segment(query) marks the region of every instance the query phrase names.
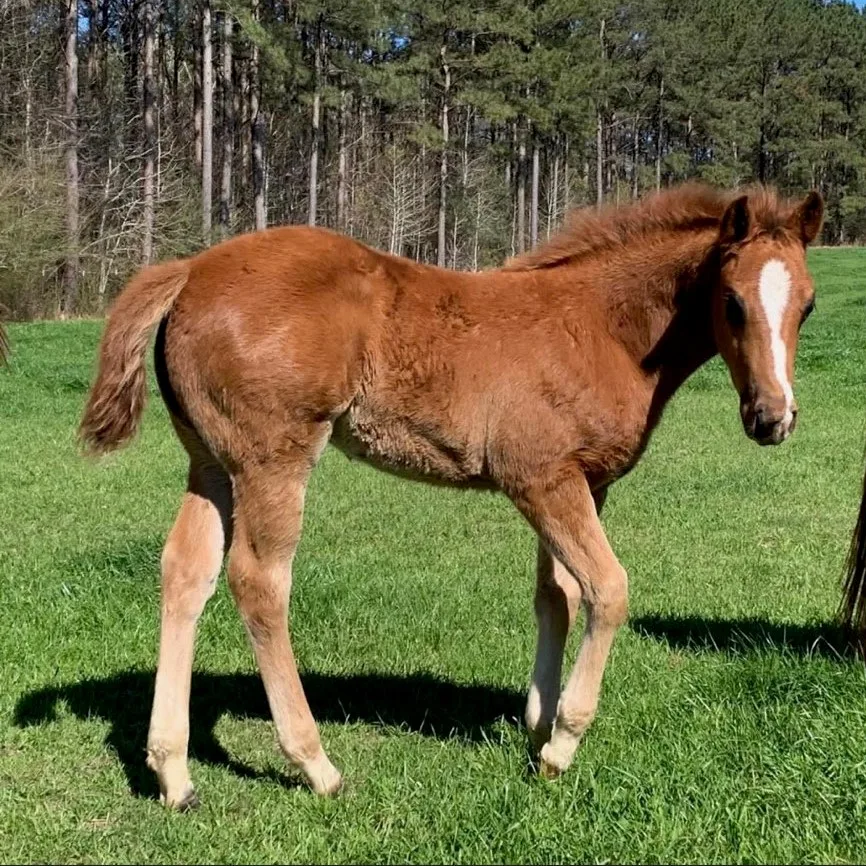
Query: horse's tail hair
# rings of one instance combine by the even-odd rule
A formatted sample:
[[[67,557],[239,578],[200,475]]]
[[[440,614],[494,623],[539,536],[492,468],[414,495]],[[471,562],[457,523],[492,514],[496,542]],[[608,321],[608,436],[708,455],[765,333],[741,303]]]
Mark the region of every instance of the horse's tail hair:
[[[7,333],[1,321],[0,324],[0,366],[5,365],[8,361],[10,351]]]
[[[841,609],[843,623],[861,651],[866,653],[866,476],[864,482],[858,518],[853,535],[847,562]]]
[[[145,353],[151,331],[168,312],[188,280],[189,261],[176,260],[143,269],[129,282],[113,304],[101,342],[98,372],[79,429],[79,436],[84,450],[95,455],[103,454],[122,446],[135,435],[145,403],[146,387]]]

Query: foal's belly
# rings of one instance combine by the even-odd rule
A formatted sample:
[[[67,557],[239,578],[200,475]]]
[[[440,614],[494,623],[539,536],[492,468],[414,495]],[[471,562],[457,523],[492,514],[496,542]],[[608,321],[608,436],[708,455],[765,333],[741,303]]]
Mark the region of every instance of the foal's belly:
[[[473,448],[465,441],[461,441],[454,430],[434,419],[405,414],[393,409],[386,410],[364,401],[358,401],[334,422],[331,443],[350,458],[360,459],[388,473],[417,480],[455,486],[488,488],[494,486],[484,475],[484,460],[480,448]]]

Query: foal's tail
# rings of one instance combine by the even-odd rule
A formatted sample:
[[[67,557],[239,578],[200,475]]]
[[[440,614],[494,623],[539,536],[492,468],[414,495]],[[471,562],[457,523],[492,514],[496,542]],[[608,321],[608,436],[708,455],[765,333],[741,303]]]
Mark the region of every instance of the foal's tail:
[[[92,389],[79,429],[79,434],[85,450],[94,454],[102,454],[120,447],[135,435],[145,403],[146,391],[145,353],[151,331],[169,310],[188,280],[189,261],[175,260],[144,269],[127,284],[112,306],[101,344],[98,374]]]
[[[864,484],[858,519],[854,532],[848,559],[842,606],[843,623],[850,631],[861,651],[866,652],[866,477],[864,477]]]
[[[9,351],[10,353],[7,334],[2,322],[0,322],[0,366],[5,365],[8,361]]]

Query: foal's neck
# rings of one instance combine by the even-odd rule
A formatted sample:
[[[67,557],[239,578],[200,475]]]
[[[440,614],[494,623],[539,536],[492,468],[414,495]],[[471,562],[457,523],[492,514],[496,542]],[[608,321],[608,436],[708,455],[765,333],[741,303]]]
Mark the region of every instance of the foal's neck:
[[[711,302],[713,283],[718,273],[717,249],[715,245],[717,229],[696,231],[682,231],[646,244],[644,248],[628,254],[627,261],[613,262],[603,269],[602,291],[606,301],[611,333],[633,359],[637,374],[651,392],[647,433],[655,426],[666,403],[687,378],[717,353],[711,318]]]
[[[711,311],[712,284],[717,275],[718,265],[715,253],[716,230],[678,232],[630,255],[627,264],[618,263],[609,269],[604,284],[612,334],[630,355],[640,370],[670,395],[690,375],[717,352],[712,328]],[[630,280],[622,281],[624,271],[634,276]]]

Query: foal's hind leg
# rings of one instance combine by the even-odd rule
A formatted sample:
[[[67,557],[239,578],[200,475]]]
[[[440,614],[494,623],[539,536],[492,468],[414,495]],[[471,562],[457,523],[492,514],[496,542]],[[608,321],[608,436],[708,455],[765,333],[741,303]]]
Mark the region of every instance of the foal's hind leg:
[[[568,634],[574,622],[582,594],[579,584],[563,565],[548,550],[543,541],[539,538],[537,564],[537,579],[535,595],[535,609],[538,631],[537,646],[525,717],[528,731],[534,749],[538,752],[549,739],[552,731],[561,687],[561,674],[564,648]]]
[[[287,759],[301,770],[315,793],[333,794],[341,787],[341,777],[322,749],[319,734],[304,693],[295,662],[287,622],[291,582],[291,564],[300,537],[305,490],[310,466],[305,460],[299,465],[283,461],[259,466],[235,478],[235,531],[228,564],[229,582],[249,635],[265,687],[281,748]]]
[[[157,774],[163,802],[174,808],[184,809],[196,804],[196,800],[187,765],[190,683],[197,621],[207,601],[213,593],[223,557],[226,538],[230,533],[231,493],[229,480],[222,468],[212,462],[199,462],[193,457],[190,467],[187,492],[162,554],[162,597],[159,659],[148,741],[147,764]]]
[[[627,576],[610,547],[599,520],[596,505],[587,483],[582,476],[564,477],[552,486],[543,485],[529,490],[515,501],[580,586],[587,616],[586,629],[576,662],[560,697],[550,741],[541,749],[541,773],[555,777],[569,766],[582,736],[595,716],[603,674],[615,634],[627,617]]]

